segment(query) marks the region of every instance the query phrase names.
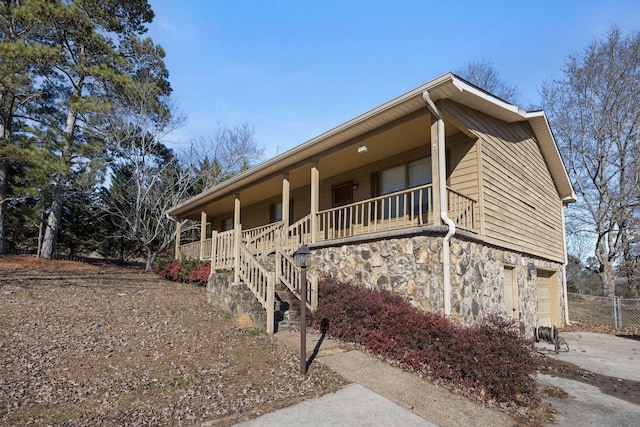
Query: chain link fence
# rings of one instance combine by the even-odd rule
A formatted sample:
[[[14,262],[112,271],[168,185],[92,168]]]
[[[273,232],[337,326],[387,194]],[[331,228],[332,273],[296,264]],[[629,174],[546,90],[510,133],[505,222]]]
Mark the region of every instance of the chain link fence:
[[[569,320],[573,321],[598,325],[603,325],[610,326],[614,328],[640,328],[640,299],[631,299],[620,297],[605,297],[568,293],[568,298]]]

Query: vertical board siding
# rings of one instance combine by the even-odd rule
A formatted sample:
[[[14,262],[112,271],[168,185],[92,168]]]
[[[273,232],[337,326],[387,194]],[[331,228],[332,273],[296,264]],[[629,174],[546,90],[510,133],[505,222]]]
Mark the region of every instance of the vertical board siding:
[[[482,182],[484,222],[484,237],[487,242],[561,262],[564,258],[562,228],[562,205],[561,200],[533,133],[527,123],[506,123],[454,102],[443,102],[442,107],[448,113],[482,139]]]

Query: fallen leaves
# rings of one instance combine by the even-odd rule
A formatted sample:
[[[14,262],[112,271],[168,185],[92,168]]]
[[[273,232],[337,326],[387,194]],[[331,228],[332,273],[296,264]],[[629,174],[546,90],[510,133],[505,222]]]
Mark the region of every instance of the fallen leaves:
[[[228,425],[340,388],[345,382],[320,364],[305,377],[298,375],[298,356],[269,336],[255,336],[236,326],[229,317],[207,305],[203,287],[166,282],[137,270],[105,265],[90,265],[65,261],[39,261],[25,257],[0,257],[0,424],[126,425],[194,425],[204,422],[208,425]]]

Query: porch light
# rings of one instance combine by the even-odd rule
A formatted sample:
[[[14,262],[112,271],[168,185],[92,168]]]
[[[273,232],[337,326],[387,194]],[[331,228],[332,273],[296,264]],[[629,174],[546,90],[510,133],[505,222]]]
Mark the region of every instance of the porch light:
[[[360,153],[364,153],[368,151],[366,150],[368,150],[366,145],[362,144],[358,147],[358,148],[357,152]]]
[[[297,266],[304,269],[308,268],[311,264],[311,253],[309,249],[306,245],[302,245],[293,255],[295,261]]]

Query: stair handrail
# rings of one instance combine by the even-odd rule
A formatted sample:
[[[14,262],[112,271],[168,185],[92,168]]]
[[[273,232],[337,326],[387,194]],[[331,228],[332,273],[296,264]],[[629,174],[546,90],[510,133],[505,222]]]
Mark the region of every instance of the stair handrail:
[[[249,244],[254,242],[268,235],[278,228],[284,225],[284,221],[278,221],[262,226],[256,227],[251,229],[243,230],[242,234],[243,240],[245,244]],[[252,233],[256,233],[255,235],[251,236]]]
[[[266,311],[267,315],[267,323],[266,328],[268,334],[273,334],[274,330],[275,304],[275,272],[267,270],[244,244],[240,244],[239,252],[239,259],[237,264],[239,277],[251,291]]]
[[[280,246],[287,249],[292,254],[301,244],[303,244],[310,239],[311,229],[311,214],[308,214],[292,224],[289,225],[288,229],[283,230]]]
[[[300,299],[300,292],[301,270],[297,265],[292,257],[286,252],[286,248],[276,248],[276,279],[282,282],[296,297]],[[307,308],[313,311],[318,308],[318,276],[308,271],[306,276],[307,302]]]
[[[282,232],[284,225],[283,220],[270,224],[243,231],[242,236],[242,240],[249,250],[251,250],[254,254],[259,256],[266,252],[269,253],[273,251],[276,243],[275,241]]]

